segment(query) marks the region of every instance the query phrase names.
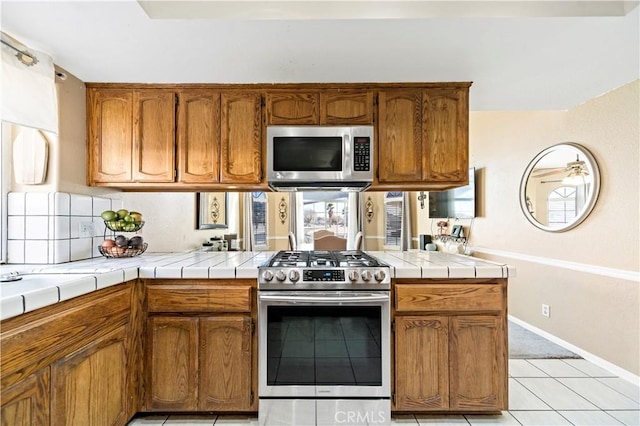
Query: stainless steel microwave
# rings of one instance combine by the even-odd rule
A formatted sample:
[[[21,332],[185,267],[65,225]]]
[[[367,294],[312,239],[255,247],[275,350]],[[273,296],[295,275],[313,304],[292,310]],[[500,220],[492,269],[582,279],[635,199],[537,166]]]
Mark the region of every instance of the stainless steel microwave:
[[[304,190],[319,189],[362,190],[371,185],[373,180],[374,136],[373,126],[268,126],[267,131],[267,181],[274,190]]]

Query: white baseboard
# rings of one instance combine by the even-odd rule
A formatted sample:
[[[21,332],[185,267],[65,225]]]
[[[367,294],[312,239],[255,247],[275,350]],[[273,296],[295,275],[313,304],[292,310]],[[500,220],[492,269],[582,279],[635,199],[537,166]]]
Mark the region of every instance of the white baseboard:
[[[634,374],[618,366],[574,345],[559,338],[547,332],[508,314],[508,319],[518,325],[544,338],[577,354],[596,365],[614,374],[619,377],[628,381],[637,386],[640,386],[640,376]]]

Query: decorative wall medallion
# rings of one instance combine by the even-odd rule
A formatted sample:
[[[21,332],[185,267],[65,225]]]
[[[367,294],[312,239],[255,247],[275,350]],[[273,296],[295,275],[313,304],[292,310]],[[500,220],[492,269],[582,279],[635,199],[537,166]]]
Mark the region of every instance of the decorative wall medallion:
[[[420,191],[420,195],[418,197],[419,202],[420,200],[420,205],[421,209],[424,209],[425,207],[425,200],[427,197],[424,191]]]
[[[279,217],[282,225],[283,224],[284,224],[287,218],[287,204],[284,197],[281,198],[279,205]]]
[[[213,197],[210,206],[211,213],[210,213],[213,224],[217,224],[218,221],[220,217],[220,204],[217,198],[218,197]]]
[[[365,203],[365,215],[369,224],[370,224],[374,217],[374,213],[373,209],[374,205],[372,201],[370,195]]]

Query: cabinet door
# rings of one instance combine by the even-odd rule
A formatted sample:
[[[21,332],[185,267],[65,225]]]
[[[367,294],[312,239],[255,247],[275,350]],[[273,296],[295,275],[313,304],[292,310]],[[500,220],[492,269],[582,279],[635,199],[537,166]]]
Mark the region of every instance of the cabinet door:
[[[395,409],[400,410],[420,411],[425,410],[440,410],[448,408],[449,404],[448,344],[448,318],[436,316],[396,316],[395,321]]]
[[[134,109],[133,114],[134,131],[133,166],[132,177],[135,182],[173,182],[175,171],[175,93],[151,89],[147,90],[134,91],[133,96]]]
[[[128,90],[105,90],[89,89],[88,94],[89,114],[89,133],[91,165],[90,183],[107,183],[130,182],[132,178],[132,156],[133,152],[132,143],[132,92]]]
[[[423,135],[424,153],[422,157],[423,167],[423,179],[427,181],[452,182],[466,183],[468,179],[468,89],[449,88],[425,89],[423,103]]]
[[[0,414],[0,426],[18,426],[49,425],[50,405],[49,393],[50,379],[49,367],[46,367],[27,377],[23,380],[7,388],[2,390],[2,404]]]
[[[178,122],[178,181],[186,183],[210,183],[219,182],[220,156],[220,93],[208,91],[185,91],[179,93]]]
[[[244,92],[230,92],[221,94],[221,182],[235,184],[260,183],[262,178],[262,148],[261,125],[261,97],[260,93]]]
[[[316,93],[266,93],[267,125],[317,125],[319,121],[318,94]]]
[[[507,376],[506,372],[507,352],[504,342],[505,341],[503,319],[496,316],[463,316],[451,318],[450,337],[450,368],[451,372],[450,385],[451,398],[450,402],[452,410],[493,411],[507,409]]]
[[[149,344],[148,367],[147,410],[186,411],[197,411],[197,389],[198,375],[197,344],[198,318],[162,317],[151,317],[148,322]]]
[[[56,425],[86,425],[105,426],[125,424],[128,419],[127,412],[127,367],[125,345],[126,329],[123,327],[116,332],[52,364],[51,424]]]
[[[199,339],[200,361],[199,410],[234,411],[251,409],[252,400],[251,325],[251,318],[247,316],[225,316],[223,317],[213,317],[200,320],[200,335]]]
[[[379,101],[378,163],[378,179],[381,183],[388,182],[401,182],[418,181],[422,179],[422,90],[394,90],[379,92]]]
[[[368,125],[373,124],[373,92],[328,91],[320,93],[320,124],[337,125]]]

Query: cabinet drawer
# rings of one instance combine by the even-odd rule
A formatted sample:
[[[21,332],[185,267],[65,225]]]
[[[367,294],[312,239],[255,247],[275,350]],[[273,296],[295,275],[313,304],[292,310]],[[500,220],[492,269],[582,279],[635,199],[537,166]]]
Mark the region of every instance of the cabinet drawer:
[[[147,289],[148,311],[153,312],[251,312],[251,286],[215,286],[193,285],[168,285],[156,286],[150,285]]]
[[[457,285],[453,284],[431,285],[420,285],[402,284],[395,287],[396,312],[409,311],[415,312],[436,311],[500,311],[504,308],[503,303],[502,286],[498,284],[473,284]]]

